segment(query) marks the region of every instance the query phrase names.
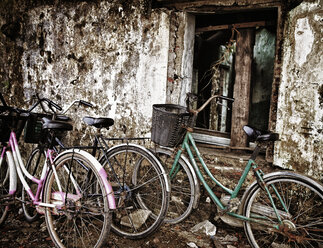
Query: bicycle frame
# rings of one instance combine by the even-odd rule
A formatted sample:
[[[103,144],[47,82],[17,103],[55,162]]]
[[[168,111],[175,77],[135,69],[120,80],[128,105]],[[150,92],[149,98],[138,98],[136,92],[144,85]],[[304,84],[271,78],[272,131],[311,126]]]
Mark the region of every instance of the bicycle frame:
[[[15,133],[11,131],[9,140],[9,144],[7,147],[3,147],[2,155],[1,157],[0,164],[1,166],[4,158],[4,153],[6,154],[8,161],[10,180],[9,191],[9,195],[13,195],[16,193],[17,185],[17,174],[24,188],[32,200],[33,204],[45,207],[49,207],[53,208],[57,206],[54,204],[47,204],[40,201],[43,187],[49,169],[47,161],[49,161],[55,171],[53,164],[53,150],[48,149],[46,153],[46,160],[43,167],[41,175],[39,179],[32,176],[26,169],[23,161],[21,156],[18,144]],[[34,194],[31,189],[24,177],[25,176],[37,184],[37,189]],[[61,190],[61,187],[59,181],[58,183]]]
[[[172,167],[169,173],[170,178],[175,177],[177,173],[180,169],[180,165],[178,162],[182,152],[185,150],[188,153],[190,160],[197,175],[204,187],[207,191],[211,198],[221,210],[226,212],[227,214],[237,218],[241,220],[248,221],[256,222],[260,224],[268,225],[268,223],[265,223],[258,219],[254,218],[250,218],[233,212],[227,211],[227,207],[223,205],[221,201],[214,193],[206,181],[194,157],[193,152],[198,158],[202,166],[206,173],[212,180],[215,184],[221,188],[230,195],[230,200],[236,198],[242,186],[246,179],[247,175],[252,168],[255,172],[257,180],[262,186],[267,193],[278,221],[281,223],[282,221],[268,188],[264,182],[263,175],[262,171],[257,169],[258,166],[252,156],[248,161],[246,166],[234,190],[229,189],[219,182],[213,175],[208,168],[201,155],[196,145],[193,137],[190,131],[187,131],[183,141],[177,153]],[[285,205],[280,196],[277,190],[272,186],[276,194],[280,200],[284,207],[286,213],[288,213],[288,209]],[[270,225],[275,228],[279,230],[279,225]],[[192,152],[191,146],[194,150]]]
[[[107,138],[105,137],[101,134],[94,134],[94,141],[93,145],[85,146],[77,146],[77,148],[82,149],[87,149],[92,150],[91,155],[95,157],[100,158],[104,157],[108,163],[109,167],[111,170],[115,178],[121,186],[117,174],[114,169],[109,160],[107,157],[107,154],[111,148],[115,148],[117,146],[110,147],[107,142],[108,141],[122,141],[126,140],[126,143],[129,144],[128,140],[144,140],[149,138]],[[56,137],[55,140],[61,149],[68,149],[68,147],[65,147],[63,143]],[[161,166],[162,171],[161,174],[164,178],[166,182],[168,182],[168,176],[165,170]],[[166,185],[166,191],[169,192],[171,191],[170,186],[168,183]],[[148,153],[152,153],[147,149],[141,146],[141,149],[143,149]],[[159,162],[155,156],[151,156],[156,160],[159,164]],[[139,146],[137,145],[132,143],[131,145],[135,146]],[[99,155],[102,154],[102,157]]]
[[[60,181],[59,181],[54,163],[54,150],[50,149],[47,150],[45,155],[46,159],[42,171],[40,179],[34,177],[27,171],[23,162],[21,156],[18,144],[15,133],[11,131],[10,135],[8,148],[4,147],[1,155],[0,162],[1,167],[4,157],[5,153],[8,159],[10,181],[9,190],[9,195],[13,196],[15,194],[17,187],[17,173],[19,178],[22,183],[24,188],[32,200],[33,204],[41,207],[60,208],[61,204],[60,203],[54,204],[43,203],[41,200],[41,196],[43,188],[49,169],[48,163],[50,164],[50,168],[53,170],[59,191],[58,192],[61,201],[59,202],[64,203],[67,195],[63,192]],[[88,157],[88,158],[96,166],[98,171],[101,176],[108,195],[107,194],[110,209],[115,209],[116,207],[115,201],[112,188],[106,178],[107,178],[106,172],[94,158]],[[65,165],[65,170],[70,174],[71,182],[74,186],[77,192],[77,196],[75,197],[80,197],[82,193],[78,191],[79,187],[74,179],[72,174],[69,173],[69,169]],[[24,177],[25,176],[37,184],[37,188],[36,193],[33,192]],[[74,152],[79,152],[86,156],[86,152],[78,150]]]

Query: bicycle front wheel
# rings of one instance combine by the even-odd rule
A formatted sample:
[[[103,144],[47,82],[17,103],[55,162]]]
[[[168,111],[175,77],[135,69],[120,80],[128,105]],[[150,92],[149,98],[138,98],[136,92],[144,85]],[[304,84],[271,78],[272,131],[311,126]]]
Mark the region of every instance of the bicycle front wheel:
[[[193,176],[189,167],[181,157],[178,162],[179,169],[173,171],[172,175],[169,175],[170,179],[171,187],[171,193],[168,211],[164,222],[174,224],[181,222],[192,212],[194,206],[197,202],[199,189],[198,188],[198,183],[195,183]],[[154,152],[155,154],[160,160],[168,174],[171,170],[174,162],[174,156],[173,152],[167,149],[157,148]]]
[[[272,173],[272,176],[265,177],[265,182],[277,210],[280,220],[278,219],[267,193],[262,190],[259,184],[255,184],[250,188],[243,205],[243,210],[246,217],[253,218],[256,222],[245,222],[244,226],[247,237],[251,246],[256,248],[269,247],[312,247],[323,248],[323,189],[322,185],[307,177],[293,173],[287,172]]]
[[[167,191],[168,183],[167,177],[162,166],[154,156],[146,149],[137,145],[129,144],[124,144],[112,147],[102,159],[101,163],[107,171],[108,178],[113,187],[117,205],[117,209],[113,213],[111,229],[117,234],[132,239],[139,239],[147,236],[158,228],[162,223],[166,215],[169,201],[169,192]]]
[[[45,215],[46,224],[50,235],[56,246],[61,247],[100,247],[106,242],[111,223],[111,216],[108,206],[107,194],[102,180],[95,166],[90,162],[88,158],[77,152],[69,151],[61,154],[54,160],[57,178],[53,170],[49,172],[45,185],[45,193],[44,197],[45,203],[51,204],[55,204],[56,208],[46,208]]]

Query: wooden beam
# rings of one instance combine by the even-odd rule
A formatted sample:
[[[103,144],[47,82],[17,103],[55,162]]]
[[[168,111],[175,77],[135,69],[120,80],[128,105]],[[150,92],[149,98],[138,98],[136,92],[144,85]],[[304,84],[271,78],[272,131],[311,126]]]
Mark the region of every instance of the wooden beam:
[[[255,22],[251,22],[241,23],[232,24],[220,25],[197,28],[196,31],[197,34],[200,33],[212,31],[222,30],[234,28],[238,29],[239,28],[249,28],[256,27],[267,26],[271,24],[271,23],[264,21],[259,21]]]
[[[238,9],[242,7],[245,8],[251,8],[249,9],[268,7],[275,7],[280,6],[285,2],[282,0],[256,0],[240,1],[236,1],[234,4],[227,0],[218,1],[210,0],[194,0],[196,1],[190,0],[152,0],[152,7],[155,8],[164,8],[164,7],[173,9],[191,11],[199,13],[204,12],[206,13],[209,12],[213,13],[220,10],[226,10],[231,11],[234,9]]]
[[[247,137],[243,130],[243,126],[248,124],[249,115],[250,99],[251,76],[252,72],[252,60],[253,56],[254,36],[254,29],[240,29],[237,36],[236,49],[235,71],[234,96],[235,100],[233,104],[232,115],[231,138],[231,142],[230,146],[237,147],[243,147],[247,146]]]

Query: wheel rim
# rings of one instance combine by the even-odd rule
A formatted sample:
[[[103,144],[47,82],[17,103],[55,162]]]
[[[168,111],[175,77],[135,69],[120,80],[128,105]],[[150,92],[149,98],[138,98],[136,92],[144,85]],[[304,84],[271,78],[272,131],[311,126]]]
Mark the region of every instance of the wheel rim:
[[[113,214],[111,229],[120,235],[135,239],[144,237],[153,231],[159,226],[167,208],[163,205],[167,198],[164,194],[165,190],[162,175],[156,168],[156,166],[152,164],[151,160],[142,153],[129,147],[126,149],[122,149],[110,154],[108,157],[110,165],[105,162],[104,166],[109,176],[109,181],[118,189],[117,193],[121,188],[121,192],[116,194],[117,208]],[[110,166],[113,167],[118,179],[118,183],[113,173]]]
[[[165,222],[174,224],[178,223],[186,218],[192,211],[195,197],[195,188],[192,176],[187,166],[184,168],[181,161],[180,165],[181,167],[175,176],[171,178],[171,194],[168,211],[165,220]],[[160,152],[156,154],[161,161],[161,162],[164,167],[168,173],[171,169],[174,161],[169,154]]]
[[[53,208],[48,208],[45,213],[46,221],[51,237],[58,247],[96,247],[105,242],[105,237],[108,233],[110,221],[106,192],[104,188],[103,183],[99,180],[98,175],[94,172],[93,167],[90,167],[86,160],[82,160],[74,155],[75,157],[71,166],[66,162],[70,162],[68,157],[63,161],[58,162],[57,173],[62,185],[62,192],[60,192],[52,172],[49,176],[46,186],[45,198],[47,203],[54,204],[61,207]],[[73,178],[77,184],[76,188],[69,178],[67,168],[71,168],[72,172]],[[93,179],[86,180],[89,175],[93,175]],[[82,161],[83,166],[77,166]]]
[[[277,218],[272,215],[274,211],[269,204],[269,200],[265,193],[259,189],[252,191],[253,195],[248,201],[245,215],[248,217],[259,215],[258,218],[263,218],[267,224],[277,224],[277,228],[268,228],[248,222],[244,223],[248,239],[253,247],[316,247],[323,248],[323,194],[307,183],[293,179],[277,179],[266,183],[271,192],[274,196],[272,185],[274,185],[280,193],[285,204],[288,210],[288,214],[284,211],[284,207],[278,202],[278,197],[272,197],[282,218],[280,225]],[[261,204],[262,208],[271,209],[271,213],[260,212],[257,204]]]

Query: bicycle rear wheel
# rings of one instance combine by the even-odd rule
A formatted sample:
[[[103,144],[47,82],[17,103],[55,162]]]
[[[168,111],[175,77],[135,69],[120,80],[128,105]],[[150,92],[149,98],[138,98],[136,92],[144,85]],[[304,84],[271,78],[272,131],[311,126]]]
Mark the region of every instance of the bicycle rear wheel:
[[[117,205],[117,209],[113,213],[111,229],[117,234],[132,239],[138,239],[146,237],[158,228],[162,223],[167,212],[169,200],[168,183],[167,177],[163,168],[156,158],[150,152],[144,148],[133,144],[124,144],[112,147],[101,160],[101,163],[107,171],[108,177],[113,187]]]
[[[253,184],[249,190],[243,203],[243,211],[246,217],[252,217],[259,221],[262,221],[265,225],[254,222],[244,222],[245,232],[251,246],[256,248],[269,247],[312,247],[323,248],[323,189],[322,185],[307,177],[288,172],[278,172],[266,177],[265,182],[276,206],[282,222],[278,221],[273,208],[269,200],[268,194],[262,190],[258,184]],[[287,211],[283,205],[282,202],[286,205]]]
[[[3,225],[3,224],[7,218],[9,210],[9,205],[5,202],[7,201],[6,196],[8,196],[9,192],[9,168],[5,158],[5,156],[4,156],[1,161],[2,161],[0,165],[0,226]]]
[[[41,147],[36,147],[32,152],[28,159],[26,167],[27,171],[33,176],[40,179],[41,175],[42,169],[46,159],[44,151]],[[22,207],[24,214],[25,217],[28,222],[32,222],[36,220],[39,216],[34,205],[33,206],[32,201],[27,193],[23,187],[22,192]],[[26,181],[30,185],[32,192],[36,192],[38,185],[25,177]]]
[[[181,157],[178,162],[180,168],[176,174],[170,175],[171,193],[168,211],[166,217],[164,221],[167,223],[175,224],[180,222],[187,218],[193,209],[194,205],[197,204],[198,194],[199,190],[197,182],[195,183],[192,173],[185,161]],[[165,169],[169,173],[173,165],[174,159],[172,151],[167,149],[158,148],[154,153],[160,160]]]
[[[111,215],[108,206],[107,194],[102,179],[94,165],[84,156],[80,153],[69,151],[71,152],[64,152],[55,159],[55,163],[57,174],[57,180],[53,169],[49,173],[45,185],[44,198],[45,202],[51,204],[55,204],[57,208],[46,208],[45,215],[46,224],[50,235],[56,246],[61,247],[99,247],[105,244],[110,229],[111,221]],[[62,187],[60,191],[58,181]]]

